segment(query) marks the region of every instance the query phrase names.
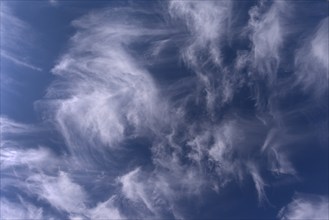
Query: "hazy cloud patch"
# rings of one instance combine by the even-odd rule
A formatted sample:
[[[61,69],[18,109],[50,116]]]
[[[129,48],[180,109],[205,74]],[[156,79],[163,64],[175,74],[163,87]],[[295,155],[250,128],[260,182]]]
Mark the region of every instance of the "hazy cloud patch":
[[[310,194],[296,193],[293,198],[292,202],[287,205],[286,207],[282,208],[280,212],[278,217],[282,219],[328,219],[329,216],[328,205],[329,207],[328,198],[325,196],[314,195]]]

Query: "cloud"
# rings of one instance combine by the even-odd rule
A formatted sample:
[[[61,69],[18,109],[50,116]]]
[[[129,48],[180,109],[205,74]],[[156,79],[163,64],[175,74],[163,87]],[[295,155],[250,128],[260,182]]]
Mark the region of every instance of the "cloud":
[[[295,58],[295,66],[297,78],[297,83],[302,86],[305,91],[312,91],[314,95],[320,96],[324,94],[328,89],[328,62],[329,53],[328,50],[328,18],[324,18],[315,29],[314,33],[309,36],[305,41],[303,46],[297,50]]]
[[[267,199],[264,188],[266,185],[262,177],[261,176],[259,171],[257,167],[253,164],[249,163],[248,166],[250,170],[251,176],[254,182],[256,190],[257,190],[258,198],[259,203],[261,204],[265,201],[267,201]]]
[[[17,166],[25,166],[30,168],[38,168],[42,167],[47,164],[51,161],[54,164],[55,160],[50,158],[54,158],[52,153],[51,152],[51,151],[46,148],[30,149],[22,150],[24,149],[16,149],[11,146],[5,142],[5,145],[9,145],[6,147],[1,147],[2,152],[1,153],[1,160],[2,164],[1,165],[1,169],[4,170],[7,168],[11,168]]]
[[[169,12],[173,18],[176,18],[182,20],[184,25],[187,27],[190,35],[186,44],[183,48],[181,56],[187,64],[192,66],[195,68],[206,64],[208,60],[217,65],[221,65],[222,53],[221,55],[220,47],[223,42],[223,39],[227,33],[227,28],[229,24],[231,13],[231,1],[214,1],[210,2],[194,1],[170,1],[169,6]],[[206,56],[199,56],[204,53]]]
[[[108,216],[122,219],[124,218],[114,204],[114,197],[102,203],[95,205],[90,201],[88,193],[80,184],[82,180],[78,178],[79,182],[74,181],[71,175],[75,175],[77,170],[74,158],[56,154],[47,147],[42,147],[28,146],[26,142],[31,136],[35,132],[40,134],[40,129],[37,129],[30,125],[17,122],[10,119],[1,117],[1,130],[2,134],[1,147],[1,189],[2,193],[11,196],[1,196],[1,218],[6,219],[34,219],[55,218],[53,213],[61,213],[65,216],[80,216],[83,220],[86,216],[89,218],[98,218]],[[43,209],[44,204],[49,204],[52,208]],[[85,176],[88,174],[85,170]]]
[[[45,165],[51,162],[47,167],[50,169],[54,167],[52,166],[57,163],[56,158],[51,150],[48,148],[40,146],[34,146],[34,143],[29,143],[29,139],[35,139],[35,135],[40,135],[44,132],[42,129],[41,125],[39,126],[32,124],[26,124],[15,121],[7,117],[2,116],[0,119],[1,141],[1,170],[5,171],[6,169],[10,169],[14,167],[26,168],[28,169],[45,167]]]
[[[140,170],[141,169],[137,168],[135,169],[130,172],[119,178],[119,180],[122,185],[122,191],[125,196],[132,201],[136,203],[141,202],[146,206],[147,210],[152,211],[150,212],[155,213],[155,209],[154,209],[152,201],[151,202],[146,192],[146,186],[145,182],[140,180],[139,178],[141,178]]]
[[[54,68],[52,72],[60,78],[49,88],[48,93],[49,103],[46,99],[41,105],[53,112],[54,122],[66,141],[71,151],[80,154],[83,148],[89,148],[97,154],[112,149],[117,149],[121,141],[126,137],[133,137],[161,124],[163,114],[165,107],[157,98],[157,89],[149,73],[143,66],[143,62],[130,51],[130,45],[160,35],[162,30],[143,27],[136,23],[125,24],[123,21],[129,14],[124,15],[126,10],[105,10],[97,13],[92,13],[72,22],[78,30],[71,40],[71,47]],[[122,15],[122,20],[117,18]]]
[[[57,6],[59,4],[58,0],[49,0],[50,5],[55,6]]]
[[[28,30],[30,26],[24,21],[15,16],[12,10],[8,4],[4,3],[1,8],[1,24],[3,27],[1,30],[1,35],[3,38],[1,44],[2,42],[2,49],[6,48],[16,50],[18,50],[18,45],[15,44],[20,41],[22,41],[20,39],[21,35],[18,35]],[[31,36],[27,35],[26,37],[28,38]]]
[[[296,193],[293,198],[292,202],[280,210],[278,217],[282,219],[322,219],[328,219],[329,216],[328,205],[329,207],[328,198],[325,196],[314,195],[310,194]]]
[[[149,172],[138,167],[121,176],[117,179],[121,186],[122,195],[130,201],[125,203],[126,209],[127,210],[140,218],[161,218],[165,217],[172,218],[182,218],[183,214],[179,206],[178,201],[188,194],[189,195],[193,195],[198,194],[200,185],[196,184],[197,178],[201,177],[192,169],[180,167],[180,165],[175,163],[175,161],[169,161],[166,168],[170,169],[167,172],[162,170],[164,167],[159,166],[158,169]],[[176,188],[181,188],[180,192],[174,189]],[[177,178],[183,178],[180,180]]]
[[[216,110],[216,106],[230,101],[232,97],[232,86],[230,81],[230,77],[227,72],[223,67],[223,48],[227,40],[230,30],[230,25],[232,13],[232,2],[228,1],[170,1],[168,10],[171,17],[177,23],[182,25],[179,28],[180,31],[187,30],[182,33],[183,37],[179,44],[183,45],[179,48],[181,58],[185,63],[197,77],[198,81],[197,86],[197,96],[193,97],[199,102],[205,102],[208,111],[212,116]]]
[[[10,4],[4,3],[1,6],[0,16],[1,20],[1,48],[1,57],[10,61],[19,66],[27,68],[36,71],[41,71],[43,69],[31,63],[30,59],[31,53],[30,49],[35,47],[34,42],[34,34],[31,34],[33,29],[30,25],[16,16],[10,6]],[[24,36],[24,39],[21,37]]]
[[[312,114],[315,110],[306,103],[287,105],[285,98],[300,91],[289,84],[295,76],[295,72],[284,79],[278,77],[283,58],[281,54],[288,37],[290,3],[279,1],[269,4],[262,1],[249,11],[250,20],[242,28],[231,21],[237,6],[229,1],[169,1],[163,11],[154,11],[132,6],[107,8],[93,11],[71,22],[76,31],[70,40],[69,46],[52,70],[55,79],[48,89],[46,97],[35,104],[36,108],[45,118],[47,125],[53,128],[61,135],[55,149],[60,145],[64,150],[55,153],[32,136],[42,133],[42,125],[26,125],[5,117],[1,118],[1,129],[5,139],[2,143],[2,171],[6,174],[4,190],[12,183],[17,190],[14,194],[30,197],[49,206],[52,211],[70,219],[107,218],[125,219],[138,218],[188,218],[195,213],[186,211],[185,201],[201,205],[210,193],[221,199],[226,193],[233,197],[229,186],[242,185],[250,181],[261,205],[267,201],[266,191],[272,177],[299,176],[289,155],[294,154],[294,146],[310,138],[313,134],[299,113]],[[325,68],[324,58],[325,52],[319,47],[325,45],[323,26],[324,20],[305,45],[313,51],[311,56]],[[247,31],[249,47],[241,49],[232,47],[229,42],[237,40],[245,41]],[[228,51],[234,51],[231,58],[226,58]],[[174,79],[166,80],[167,74],[172,74]],[[160,16],[159,20],[149,19]],[[263,103],[265,108],[258,108]]]
[[[329,18],[327,17],[321,21],[317,30],[314,37],[313,38],[311,43],[312,51],[313,56],[316,57],[319,62],[328,70],[328,46],[329,48],[328,41],[328,30]],[[328,77],[328,71],[327,73],[327,79]]]
[[[44,209],[35,206],[26,202],[22,199],[21,198],[19,203],[15,202],[11,202],[5,199],[1,198],[0,205],[0,218],[3,219],[15,219],[19,220],[24,219],[44,219],[43,210]]]
[[[58,78],[49,89],[47,98],[36,104],[42,109],[49,113],[50,119],[64,138],[70,155],[70,160],[79,163],[74,165],[78,169],[110,169],[114,166],[118,167],[118,171],[110,170],[108,174],[118,175],[124,167],[123,163],[114,157],[124,153],[128,153],[124,143],[127,139],[133,139],[139,136],[158,135],[166,122],[166,103],[159,100],[155,82],[139,57],[135,55],[129,47],[134,44],[163,35],[163,30],[159,28],[142,27],[139,23],[124,23],[125,15],[131,20],[130,10],[123,9],[113,10],[109,9],[92,13],[72,22],[78,31],[71,39],[71,46],[52,71]],[[87,210],[87,196],[82,188],[76,183],[72,182],[68,176],[67,167],[64,175],[34,175],[29,179],[31,187],[36,187],[34,191],[42,198],[56,208],[68,212],[73,219],[88,216],[92,218],[101,217],[111,212],[114,217],[123,218],[128,211],[120,211],[111,199],[106,202],[99,202],[97,206]],[[130,212],[136,213],[136,203],[141,201],[144,205],[146,213],[137,211],[140,216],[154,215],[158,212],[153,206],[153,197],[146,188],[144,182],[139,180],[133,173],[121,176],[123,187],[123,193],[132,203]],[[98,186],[103,190],[108,190],[107,184],[102,183]],[[109,176],[108,179],[114,180],[116,176]]]
[[[271,130],[270,115],[265,117],[265,124],[259,119],[227,115],[225,119],[220,119],[223,105],[218,103],[229,103],[245,79],[235,80],[217,59],[206,61],[217,66],[218,73],[205,65],[197,65],[193,62],[205,62],[196,58],[197,54],[210,45],[219,44],[218,53],[229,27],[228,23],[232,9],[229,3],[200,2],[188,2],[174,1],[169,3],[169,12],[172,17],[181,21],[189,30],[186,40],[189,44],[183,44],[182,57],[190,49],[192,58],[185,60],[186,64],[198,77],[190,79],[193,85],[197,85],[197,92],[187,90],[188,95],[175,99],[169,95],[177,96],[176,91],[183,89],[186,84],[178,82],[164,91],[158,89],[155,75],[144,66],[145,62],[142,57],[136,57],[132,49],[132,45],[141,44],[145,39],[157,41],[158,37],[165,38],[169,30],[161,28],[150,28],[137,23],[125,24],[123,20],[135,17],[128,13],[123,17],[119,17],[127,9],[105,10],[98,13],[94,12],[73,22],[78,31],[71,41],[71,47],[54,68],[52,72],[60,78],[49,88],[48,99],[44,103],[48,109],[52,109],[55,124],[64,137],[72,155],[80,160],[82,164],[99,164],[106,166],[116,160],[108,154],[109,158],[105,159],[103,154],[111,150],[112,156],[124,149],[124,141],[136,137],[151,137],[152,162],[157,172],[156,177],[168,182],[168,193],[176,185],[182,187],[186,193],[199,192],[210,181],[202,170],[211,170],[213,165],[205,164],[205,159],[215,166],[213,178],[219,181],[221,187],[233,180],[243,181],[248,174],[252,177],[260,200],[265,198],[264,183],[260,169],[265,166],[264,161],[256,159],[261,155],[270,161],[268,166],[275,173],[294,174],[294,169],[280,147],[285,144],[267,134]],[[267,61],[274,58],[279,66],[279,52],[285,36],[283,32],[285,21],[283,17],[287,14],[285,3],[276,2],[267,9],[262,5],[255,7],[250,13],[251,18],[249,25],[253,47],[250,53],[254,55],[250,62],[256,65],[263,65],[262,59]],[[127,198],[135,202],[140,199],[151,212],[155,212],[141,182],[137,180],[137,174],[131,173],[123,183],[123,192]],[[190,120],[192,107],[207,111],[203,114]],[[170,180],[180,176],[186,177],[173,184]],[[166,40],[166,45],[174,44],[175,40],[171,38]],[[262,74],[273,74],[267,71],[263,67],[259,67]],[[172,199],[169,193],[162,195],[168,200]],[[243,163],[251,164],[247,169]],[[167,168],[171,173],[163,172]],[[187,130],[183,135],[180,130]],[[276,15],[282,15],[279,20]],[[248,54],[245,59],[251,59]],[[209,30],[218,30],[213,33]],[[211,183],[212,187],[218,184]]]
[[[136,180],[138,173],[140,172],[138,168],[136,168],[136,169],[128,173],[120,178],[120,182],[122,183],[122,190],[126,197],[134,201],[137,201],[139,197],[144,197],[140,195],[143,195],[143,188],[142,190],[143,185],[138,185],[137,181]]]
[[[36,130],[35,126],[17,122],[7,117],[3,116],[1,116],[0,119],[0,130],[1,128],[2,135],[18,134],[24,134],[34,132],[32,131]]]
[[[18,58],[8,54],[8,53],[2,50],[1,51],[1,56],[6,59],[7,59],[16,64],[21,66],[29,68],[36,71],[41,71],[43,70],[39,67],[33,65],[25,61],[19,59],[21,58]]]
[[[272,5],[267,9],[266,1],[260,1],[258,6],[254,6],[249,12],[250,18],[249,22],[248,27],[251,33],[251,41],[253,45],[253,63],[254,67],[258,70],[260,74],[270,78],[271,81],[275,79],[275,75],[279,65],[281,56],[281,50],[286,36],[289,32],[285,24],[287,21],[287,16],[289,13],[290,9],[289,3],[284,1],[274,1]]]
[[[70,180],[66,173],[62,172],[56,177],[49,176],[62,168],[67,169],[67,164],[64,157],[60,159],[49,147],[37,147],[38,139],[33,138],[35,134],[42,135],[42,126],[38,127],[34,125],[25,124],[14,121],[6,117],[1,117],[1,132],[2,136],[1,145],[1,188],[2,192],[12,194],[13,198],[29,195],[30,197],[37,196],[46,200],[57,209],[69,211],[75,210],[75,201],[79,202],[83,201],[84,193],[81,189]],[[21,206],[12,207],[12,202],[5,200],[3,202],[4,211],[5,215],[13,215],[12,218],[25,219],[39,219],[44,218],[42,209],[20,199]],[[31,138],[35,141],[30,142]]]
[[[58,175],[54,177],[45,175],[40,175],[36,174],[31,176],[27,179],[27,183],[32,192],[37,194],[41,198],[46,200],[51,205],[59,210],[63,210],[69,213],[76,213],[83,212],[86,207],[87,196],[83,188],[79,185],[73,182],[67,173],[61,171]]]
[[[97,206],[89,210],[88,212],[91,219],[126,219],[126,218],[118,209],[115,204],[116,197],[113,196],[106,201],[101,203],[98,203]]]

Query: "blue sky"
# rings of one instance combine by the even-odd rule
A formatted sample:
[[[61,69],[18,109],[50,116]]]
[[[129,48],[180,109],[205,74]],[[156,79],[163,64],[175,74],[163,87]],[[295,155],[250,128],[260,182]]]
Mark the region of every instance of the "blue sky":
[[[227,1],[184,1],[180,0],[156,1],[45,1],[11,1],[0,1],[1,11],[1,193],[0,219],[316,219],[328,219],[328,49],[328,1]]]

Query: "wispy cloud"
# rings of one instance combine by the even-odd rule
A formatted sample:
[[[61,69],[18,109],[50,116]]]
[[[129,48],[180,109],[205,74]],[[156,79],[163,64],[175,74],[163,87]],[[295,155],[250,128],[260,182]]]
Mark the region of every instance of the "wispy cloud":
[[[21,198],[20,199],[20,205],[16,202],[11,202],[7,200],[2,198],[0,202],[0,218],[3,219],[44,219],[43,213],[43,209],[41,208],[28,203]]]
[[[120,178],[119,180],[122,185],[122,191],[125,196],[129,199],[137,204],[141,202],[143,204],[144,204],[147,211],[151,211],[151,213],[156,214],[153,201],[151,201],[149,196],[146,191],[145,182],[140,180],[141,176],[139,168],[136,168],[136,169],[128,173],[121,177]]]
[[[50,5],[55,6],[57,6],[59,4],[58,0],[49,0]]]
[[[156,76],[146,68],[145,64],[151,64],[141,57],[137,57],[131,48],[135,45],[143,44],[147,38],[151,43],[144,48],[150,48],[153,40],[166,39],[167,46],[182,41],[172,37],[167,39],[169,30],[162,25],[134,23],[128,24],[122,21],[126,19],[134,20],[135,15],[128,13],[127,9],[107,10],[87,15],[73,22],[78,31],[71,40],[71,47],[54,68],[53,73],[61,77],[48,91],[49,101],[45,100],[44,105],[53,111],[53,120],[65,139],[70,152],[86,164],[101,164],[106,167],[109,162],[101,155],[108,151],[116,153],[125,151],[123,144],[125,140],[137,137],[151,137],[152,162],[156,171],[149,180],[154,183],[158,177],[167,183],[168,189],[165,194],[158,188],[153,189],[167,201],[174,201],[171,192],[177,185],[188,194],[198,193],[213,180],[207,179],[207,174],[201,170],[215,169],[214,179],[221,183],[210,183],[213,188],[224,187],[227,182],[234,180],[243,182],[248,175],[253,179],[260,201],[265,200],[265,181],[261,175],[266,166],[277,174],[296,174],[280,147],[286,143],[273,138],[270,132],[277,129],[271,122],[271,113],[261,117],[249,117],[230,115],[220,120],[223,105],[230,103],[235,95],[235,91],[244,86],[246,78],[236,79],[224,65],[221,60],[221,45],[225,43],[226,35],[233,27],[229,25],[232,7],[229,2],[191,2],[171,1],[168,6],[171,17],[180,21],[189,30],[184,37],[185,42],[179,51],[186,65],[197,77],[190,80],[198,89],[176,99],[170,96],[171,89],[181,88],[185,85],[179,82],[166,90],[159,90],[156,83]],[[253,45],[246,58],[270,83],[275,85],[275,76],[280,64],[280,51],[286,35],[285,17],[288,13],[287,4],[280,2],[275,2],[267,7],[261,3],[250,11],[250,39]],[[126,175],[121,174],[122,192],[132,202],[141,201],[152,214],[159,212],[152,204],[153,199],[144,189],[144,183],[137,179],[140,172],[137,168]],[[207,113],[191,119],[191,107],[199,108]],[[258,159],[259,154],[271,162],[265,164],[263,160]],[[207,51],[206,59],[200,59],[203,50]],[[89,151],[93,153],[93,158],[98,158],[97,163],[91,159]],[[174,183],[170,179],[184,177]],[[169,169],[169,173],[160,170]],[[182,163],[188,161],[189,166]],[[180,130],[185,130],[183,135]]]
[[[232,3],[229,1],[215,1],[211,2],[193,1],[170,1],[169,6],[169,11],[172,17],[183,21],[183,24],[186,25],[190,33],[188,40],[190,43],[185,47],[183,47],[181,55],[188,65],[192,65],[195,69],[198,66],[206,65],[209,61],[214,64],[221,65],[222,54],[221,53],[221,48],[224,38],[227,33],[232,11],[231,8]],[[206,53],[205,57],[200,57],[200,53]]]
[[[165,106],[157,100],[157,91],[153,80],[141,61],[126,48],[132,43],[161,35],[163,30],[155,28],[151,29],[143,27],[136,23],[127,24],[121,23],[120,16],[127,12],[123,9],[115,11],[105,11],[97,13],[92,13],[73,22],[78,29],[77,33],[71,40],[73,45],[53,69],[53,73],[63,78],[55,83],[48,90],[50,102],[45,102],[54,112],[55,121],[71,151],[80,155],[88,148],[97,155],[111,149],[119,149],[119,143],[126,137],[132,137],[156,126],[163,121],[163,117]]]
[[[31,48],[34,41],[34,34],[30,31],[34,29],[27,23],[16,16],[10,7],[7,3],[3,2],[1,5],[0,15],[1,19],[1,57],[6,59],[12,62],[17,65],[36,71],[42,71],[41,68],[31,63],[29,59],[31,55]],[[24,36],[24,38],[21,37]]]
[[[282,47],[287,34],[289,34],[289,31],[287,31],[286,23],[287,18],[290,13],[291,7],[288,2],[282,1],[274,1],[272,5],[268,6],[267,1],[259,1],[259,5],[254,7],[249,11],[250,17],[248,27],[251,32],[251,41],[253,45],[253,49],[252,53],[253,59],[253,64],[258,70],[260,75],[265,75],[270,78],[271,82],[275,79],[275,75],[280,62],[281,52]]]
[[[324,196],[315,195],[311,194],[296,193],[293,198],[292,202],[287,205],[286,207],[282,208],[278,216],[279,218],[284,219],[316,219],[320,220],[329,218],[329,212],[328,208],[329,204],[328,202],[328,198]]]
[[[5,118],[0,119],[3,136],[2,169],[9,177],[4,179],[4,189],[14,182],[18,194],[23,193],[49,206],[52,211],[70,219],[101,218],[129,219],[134,218],[188,218],[189,214],[182,207],[182,201],[198,199],[211,191],[219,195],[231,184],[242,185],[250,180],[262,205],[267,199],[268,177],[284,178],[285,176],[296,177],[298,173],[289,157],[295,150],[290,145],[298,145],[313,135],[307,124],[297,120],[301,129],[291,122],[294,118],[300,119],[299,110],[313,115],[315,110],[305,102],[286,107],[286,96],[300,92],[292,81],[297,78],[294,72],[282,80],[279,76],[282,48],[289,39],[289,24],[290,2],[276,1],[272,3],[261,1],[249,11],[249,20],[244,27],[237,26],[231,21],[237,6],[229,1],[171,1],[165,4],[164,12],[147,10],[137,7],[116,7],[93,11],[72,22],[77,31],[70,41],[69,47],[52,70],[56,78],[47,91],[47,96],[35,105],[45,115],[48,126],[53,126],[63,139],[64,152],[56,153],[34,140],[32,148],[25,139],[30,132],[39,132],[34,125],[27,125]],[[296,55],[296,65],[302,60],[299,54],[304,48],[312,48],[311,56],[323,69],[328,68],[325,62],[326,51],[321,48],[327,45],[326,32],[323,27],[328,21],[324,19],[314,33]],[[160,71],[154,68],[160,61],[162,65],[175,67],[172,74],[184,72],[184,78],[170,81],[162,80]],[[22,217],[32,213],[37,216],[47,216],[46,211],[22,207]],[[283,216],[294,216],[295,203],[304,204],[297,196],[284,212]],[[232,41],[237,39],[250,45],[240,50],[229,46]],[[37,70],[34,66],[17,59],[6,57],[19,64]],[[225,50],[233,50],[237,53],[228,62]],[[302,80],[298,81],[313,89],[317,85]],[[169,59],[169,50],[182,60]],[[164,19],[154,21],[148,18],[155,15]],[[4,207],[11,207],[11,201],[4,200]],[[314,74],[314,82],[323,76]],[[306,73],[301,65],[300,74]],[[310,102],[317,106],[319,101]]]
[[[99,202],[96,206],[91,206],[88,193],[79,183],[76,183],[68,172],[73,173],[72,171],[76,168],[75,158],[69,158],[64,155],[60,156],[55,154],[49,147],[41,147],[33,146],[33,144],[38,144],[38,140],[28,144],[33,134],[40,134],[40,129],[32,125],[20,123],[7,118],[1,117],[1,191],[11,195],[9,199],[5,197],[1,196],[1,218],[6,219],[41,219],[53,217],[53,212],[67,213],[72,217],[73,215],[94,218],[109,216],[122,219],[120,213],[113,205],[113,199],[103,202]],[[54,210],[45,210],[38,204],[34,204],[30,199],[37,199],[42,202],[51,206]],[[23,199],[23,196],[28,199],[30,200]],[[14,198],[18,198],[17,202]]]
[[[97,204],[97,206],[89,210],[88,212],[91,219],[108,219],[106,218],[113,219],[125,219],[127,218],[123,215],[122,214],[116,206],[115,203],[116,197],[112,197],[110,198],[104,202],[101,202]]]
[[[229,32],[230,22],[232,14],[232,2],[228,1],[213,1],[209,2],[195,1],[170,1],[169,6],[169,12],[171,16],[178,24],[182,24],[181,30],[187,30],[187,32],[182,32],[185,36],[180,44],[183,44],[180,48],[180,56],[187,66],[191,68],[194,74],[196,74],[199,80],[197,86],[198,90],[205,94],[204,100],[202,100],[204,95],[198,94],[196,98],[206,102],[206,106],[210,115],[214,110],[216,103],[224,103],[229,101],[232,97],[232,93],[229,80],[227,80],[225,70],[220,67],[222,67],[223,49],[224,45],[227,40]],[[218,88],[214,86],[214,83],[221,85],[222,90],[218,92]],[[217,68],[217,74],[208,73]]]
[[[29,68],[33,70],[41,72],[42,70],[41,68],[33,65],[29,63],[19,59],[19,58],[9,55],[8,53],[2,50],[1,51],[1,56],[6,59],[10,60],[12,62],[18,65]]]
[[[313,91],[313,93],[317,95],[321,95],[328,90],[328,74],[329,70],[328,63],[329,52],[328,45],[328,18],[324,18],[318,25],[315,30],[308,38],[304,40],[304,45],[296,52],[295,63],[296,72],[298,81],[297,82],[307,91]]]
[[[65,211],[69,213],[79,213],[83,212],[86,208],[87,195],[82,187],[72,181],[68,175],[64,172],[60,172],[57,176],[40,175],[36,174],[31,176],[27,179],[27,183],[31,191],[32,192],[37,194],[40,198],[44,199],[57,209]]]
[[[1,133],[2,135],[11,134],[22,134],[29,133],[35,130],[37,128],[33,125],[31,125],[17,122],[7,117],[3,116],[1,116],[0,119],[0,125]]]

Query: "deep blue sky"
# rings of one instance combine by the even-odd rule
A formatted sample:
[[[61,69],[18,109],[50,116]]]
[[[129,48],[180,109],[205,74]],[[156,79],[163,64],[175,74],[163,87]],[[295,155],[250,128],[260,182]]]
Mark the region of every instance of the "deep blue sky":
[[[0,219],[328,219],[328,65],[328,24],[329,2],[325,1],[113,1],[64,0],[23,1],[0,1],[1,17],[1,200]]]

